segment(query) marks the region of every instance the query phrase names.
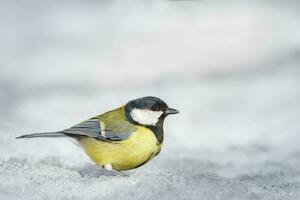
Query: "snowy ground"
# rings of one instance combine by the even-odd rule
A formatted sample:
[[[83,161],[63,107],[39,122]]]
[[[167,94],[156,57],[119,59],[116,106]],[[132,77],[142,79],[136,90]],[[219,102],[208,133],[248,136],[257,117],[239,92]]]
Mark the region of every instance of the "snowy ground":
[[[299,65],[300,25],[297,1],[288,1],[284,4],[255,1],[251,3],[203,1],[141,1],[130,4],[117,1],[56,1],[1,1],[0,13],[5,29],[1,29],[0,62],[0,199],[172,199],[300,199],[300,122],[300,70]],[[165,125],[165,141],[161,154],[146,165],[128,172],[129,177],[112,176],[95,166],[79,148],[67,139],[14,140],[20,134],[44,131],[61,130],[89,117],[116,107],[131,99],[146,95],[159,96],[171,106],[181,111],[180,115],[169,117]]]

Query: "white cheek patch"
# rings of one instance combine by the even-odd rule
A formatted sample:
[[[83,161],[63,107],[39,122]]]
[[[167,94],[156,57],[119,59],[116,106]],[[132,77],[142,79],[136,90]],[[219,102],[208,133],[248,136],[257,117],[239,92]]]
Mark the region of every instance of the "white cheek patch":
[[[146,109],[136,109],[136,108],[132,110],[130,114],[134,121],[138,122],[140,124],[146,125],[150,125],[155,126],[157,123],[160,117],[163,113],[162,111],[153,111]]]

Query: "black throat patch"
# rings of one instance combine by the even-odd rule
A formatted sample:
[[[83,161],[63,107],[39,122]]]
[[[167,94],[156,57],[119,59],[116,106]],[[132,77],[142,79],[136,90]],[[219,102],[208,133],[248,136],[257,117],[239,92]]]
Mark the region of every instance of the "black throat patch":
[[[153,132],[157,139],[159,144],[162,144],[164,137],[163,124],[163,120],[159,120],[159,121],[156,126],[147,126],[145,127],[149,129]]]
[[[134,120],[130,114],[133,108],[130,104],[127,104],[125,107],[125,115],[128,121],[133,124],[145,127],[149,129],[153,132],[157,139],[159,144],[161,144],[163,142],[164,136],[163,126],[165,117],[165,115],[161,115],[161,116],[158,121],[156,125],[155,126],[147,125],[140,124]]]

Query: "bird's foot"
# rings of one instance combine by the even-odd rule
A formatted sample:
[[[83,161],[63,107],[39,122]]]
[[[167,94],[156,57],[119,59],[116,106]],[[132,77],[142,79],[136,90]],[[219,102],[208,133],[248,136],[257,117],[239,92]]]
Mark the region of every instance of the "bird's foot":
[[[106,164],[101,167],[110,172],[111,172],[116,175],[124,177],[128,177],[128,175],[118,170],[113,169],[111,164]]]

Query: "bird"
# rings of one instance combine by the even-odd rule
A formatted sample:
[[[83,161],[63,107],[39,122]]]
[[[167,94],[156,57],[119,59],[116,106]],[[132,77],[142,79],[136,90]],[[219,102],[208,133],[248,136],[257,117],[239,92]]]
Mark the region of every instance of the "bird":
[[[112,110],[90,118],[62,131],[36,133],[18,136],[17,139],[26,138],[51,137],[65,137],[74,139],[83,149],[90,158],[98,165],[104,169],[109,171],[117,175],[127,176],[123,171],[134,169],[142,166],[160,153],[164,138],[164,132],[163,128],[165,118],[170,115],[179,113],[179,111],[170,107],[160,98],[152,96],[147,96],[131,100],[124,105]]]

